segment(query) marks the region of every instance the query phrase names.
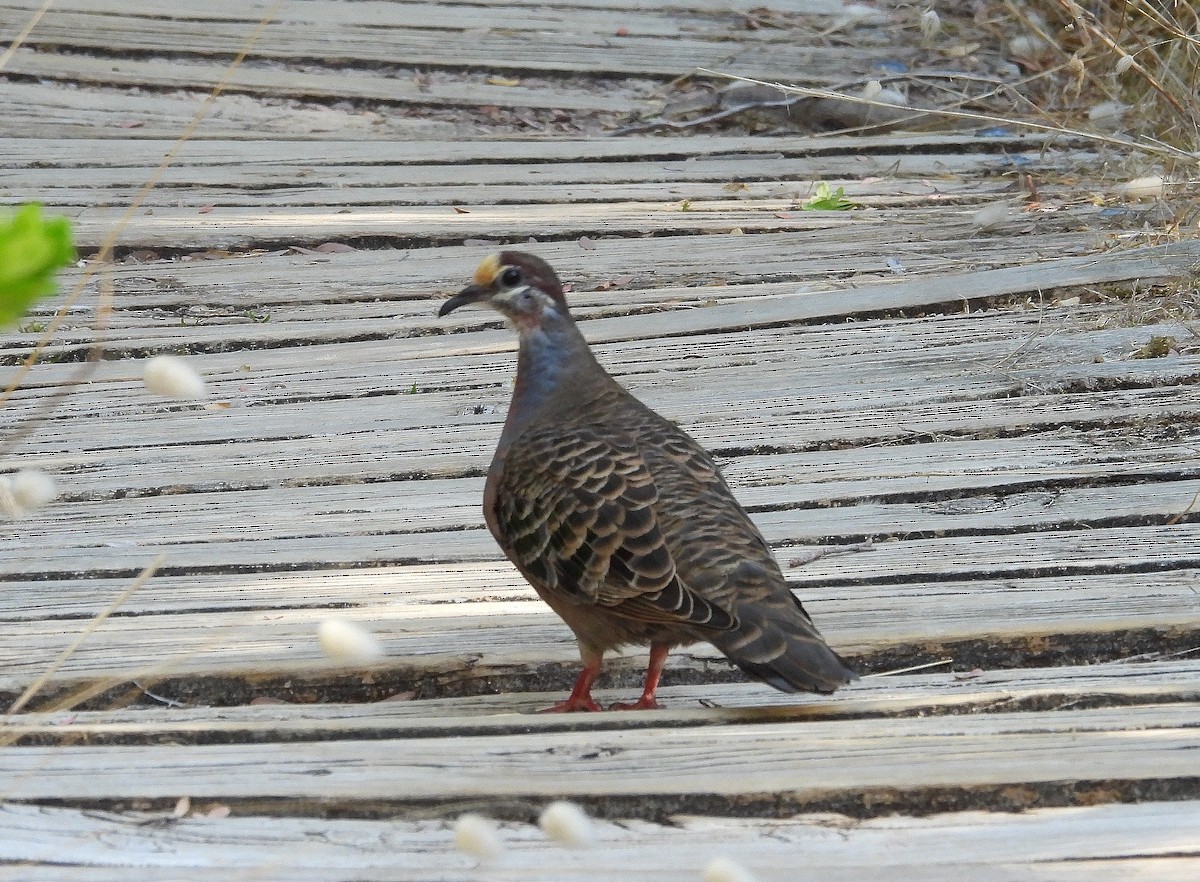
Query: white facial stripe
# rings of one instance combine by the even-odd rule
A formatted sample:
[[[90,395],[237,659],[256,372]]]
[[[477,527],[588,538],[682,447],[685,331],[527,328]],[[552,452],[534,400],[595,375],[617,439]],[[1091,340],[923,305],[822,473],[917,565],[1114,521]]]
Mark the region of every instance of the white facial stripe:
[[[533,312],[529,307],[536,304],[536,311],[540,313],[555,306],[554,300],[544,293],[530,285],[525,284],[506,291],[499,292],[493,296],[493,300],[499,304],[518,312]],[[522,297],[527,293],[533,294],[533,300],[526,305]]]

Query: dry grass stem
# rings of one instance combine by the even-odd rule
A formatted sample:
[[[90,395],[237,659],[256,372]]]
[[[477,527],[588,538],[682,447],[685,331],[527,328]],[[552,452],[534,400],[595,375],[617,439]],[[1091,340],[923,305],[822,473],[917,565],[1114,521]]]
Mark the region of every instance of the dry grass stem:
[[[944,658],[944,659],[898,669],[874,673],[863,675],[863,679],[877,677],[883,677],[899,675],[937,667],[949,665],[953,663],[953,658]]]
[[[1061,136],[1080,138],[1162,157],[1185,160],[1200,166],[1200,159],[1197,155],[1160,142],[1144,139],[1134,140],[1096,132],[1091,132],[1054,123],[1042,123],[980,112],[900,105],[822,89],[790,85],[701,68],[700,72],[707,75],[777,89],[784,93],[824,99],[843,101],[891,110],[905,111],[915,116],[929,115],[1026,128]]]
[[[24,43],[30,34],[53,4],[54,0],[44,0],[43,4],[32,14],[27,22],[0,57],[0,72],[4,69],[13,56]]]
[[[258,42],[265,29],[282,5],[283,0],[274,0],[242,47],[197,109],[183,131],[168,149],[161,160],[105,237],[99,249],[43,331],[33,350],[18,368],[0,396],[0,406],[4,405],[26,377],[96,272],[110,262],[115,244],[129,222],[172,164],[179,151],[191,138],[215,102],[231,81],[236,72]],[[101,286],[94,327],[99,335],[90,348],[88,360],[36,414],[25,420],[16,434],[17,440],[27,435],[56,408],[63,396],[78,386],[94,371],[106,344],[104,333],[108,325],[112,308],[112,285]],[[0,448],[0,454],[7,452],[17,442],[8,438]]]
[[[54,674],[70,659],[86,639],[92,634],[138,590],[149,581],[165,559],[165,555],[160,553],[148,566],[143,569],[130,585],[115,598],[106,608],[91,619],[88,624],[45,671],[28,686],[6,711],[6,716],[10,716],[19,712]]]

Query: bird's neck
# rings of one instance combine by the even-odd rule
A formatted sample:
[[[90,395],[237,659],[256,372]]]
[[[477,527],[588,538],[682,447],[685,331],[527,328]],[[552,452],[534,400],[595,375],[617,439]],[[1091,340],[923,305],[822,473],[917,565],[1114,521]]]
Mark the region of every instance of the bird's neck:
[[[596,360],[582,335],[571,319],[553,316],[533,327],[521,328],[517,373],[512,400],[501,440],[502,445],[510,442],[518,427],[523,428],[537,422],[542,412],[568,413],[587,402],[612,382]]]

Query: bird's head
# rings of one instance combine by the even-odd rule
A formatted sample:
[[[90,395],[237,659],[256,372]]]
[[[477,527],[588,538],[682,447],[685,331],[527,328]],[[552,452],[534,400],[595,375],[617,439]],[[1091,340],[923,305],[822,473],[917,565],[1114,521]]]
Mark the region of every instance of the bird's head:
[[[554,271],[545,261],[528,253],[513,251],[504,251],[489,256],[481,262],[475,273],[471,284],[442,304],[437,315],[444,316],[462,306],[478,303],[496,310],[508,318],[519,328],[540,327],[549,314],[561,319],[570,319],[561,283]]]

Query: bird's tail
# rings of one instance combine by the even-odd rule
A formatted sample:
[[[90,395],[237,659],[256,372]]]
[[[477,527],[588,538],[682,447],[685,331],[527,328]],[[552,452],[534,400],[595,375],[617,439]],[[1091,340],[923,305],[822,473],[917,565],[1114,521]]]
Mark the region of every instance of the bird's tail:
[[[826,643],[798,602],[792,607],[761,602],[742,604],[735,610],[740,623],[738,628],[716,634],[710,639],[731,661],[747,674],[784,692],[811,692],[827,694],[859,677]]]

